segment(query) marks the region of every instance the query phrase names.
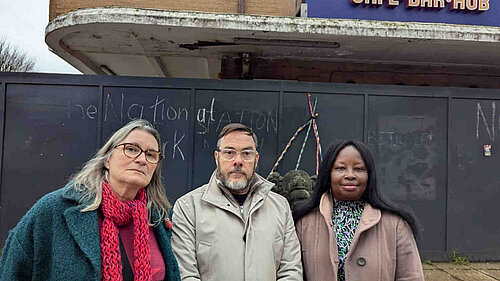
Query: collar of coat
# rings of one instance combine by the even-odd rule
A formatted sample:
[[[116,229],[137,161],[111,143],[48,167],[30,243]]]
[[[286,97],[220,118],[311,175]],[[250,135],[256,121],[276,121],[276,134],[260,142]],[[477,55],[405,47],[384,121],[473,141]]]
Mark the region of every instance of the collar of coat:
[[[324,219],[325,222],[328,227],[328,231],[330,236],[329,251],[336,254],[330,255],[332,265],[338,266],[339,261],[337,252],[337,248],[335,236],[333,230],[332,214],[333,208],[333,199],[332,195],[330,191],[323,193],[320,201],[319,210]],[[356,231],[350,246],[350,249],[354,249],[358,243],[360,235],[365,231],[376,225],[380,221],[381,217],[381,211],[378,209],[372,207],[369,203],[365,202],[364,209],[359,222],[358,227]]]
[[[357,232],[361,233],[362,232],[374,226],[380,221],[381,217],[381,211],[378,209],[372,207],[369,203],[365,202],[364,209],[359,222]],[[333,198],[331,192],[325,192],[322,196],[320,202],[319,208],[320,212],[324,218],[328,225],[331,225],[332,212],[333,208],[333,203],[334,205]]]
[[[71,234],[82,251],[90,261],[95,272],[100,273],[101,264],[100,247],[100,240],[98,224],[97,211],[80,212],[83,206],[80,204],[83,197],[83,193],[78,191],[73,185],[72,183],[68,183],[62,194],[63,199],[69,203],[67,208],[63,212],[65,221]]]
[[[208,188],[206,189],[201,199],[207,202],[211,203],[215,205],[222,206],[229,200],[234,204],[236,204],[236,202],[230,191],[221,184],[219,184],[216,175],[218,171],[214,171],[212,175],[208,184]],[[256,173],[255,173],[250,182],[250,187],[248,193],[248,197],[256,198],[256,200],[252,200],[252,202],[257,202],[261,199],[265,199],[274,185],[274,184],[268,181]]]

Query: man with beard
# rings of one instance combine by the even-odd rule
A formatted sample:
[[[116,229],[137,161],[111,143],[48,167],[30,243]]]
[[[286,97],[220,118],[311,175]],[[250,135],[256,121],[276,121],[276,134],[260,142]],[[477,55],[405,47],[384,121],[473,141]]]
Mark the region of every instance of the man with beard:
[[[302,280],[301,252],[289,206],[285,198],[271,191],[273,185],[255,172],[259,157],[257,150],[257,138],[253,131],[245,125],[234,123],[224,127],[220,133],[217,143],[217,149],[214,153],[217,168],[212,175],[208,183],[190,192],[178,199],[173,208],[173,226],[172,246],[179,265],[182,280],[225,281],[245,281]]]

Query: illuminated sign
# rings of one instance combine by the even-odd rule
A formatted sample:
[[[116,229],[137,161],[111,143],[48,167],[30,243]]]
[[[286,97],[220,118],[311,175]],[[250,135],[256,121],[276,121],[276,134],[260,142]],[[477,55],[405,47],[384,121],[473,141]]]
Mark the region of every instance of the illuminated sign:
[[[451,10],[457,10],[480,11],[485,11],[489,10],[489,0],[406,0],[406,8],[429,8],[440,9],[444,8],[448,4]],[[380,5],[384,5],[384,1],[388,7],[394,7],[399,5],[405,0],[350,0],[351,4],[356,5],[362,4],[367,5],[375,6]]]
[[[500,27],[500,3],[495,0],[305,0],[308,6],[308,17],[351,19],[360,19],[390,21],[413,22],[443,23],[494,26]]]

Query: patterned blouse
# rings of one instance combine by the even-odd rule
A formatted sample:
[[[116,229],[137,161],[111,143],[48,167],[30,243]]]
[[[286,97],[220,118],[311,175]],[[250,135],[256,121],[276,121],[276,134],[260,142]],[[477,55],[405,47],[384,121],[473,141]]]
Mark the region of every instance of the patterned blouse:
[[[342,201],[334,199],[334,206],[332,216],[333,228],[336,238],[338,249],[339,266],[338,267],[338,281],[345,281],[345,273],[344,269],[345,259],[348,253],[350,245],[354,236],[356,230],[362,213],[364,209],[364,201]]]

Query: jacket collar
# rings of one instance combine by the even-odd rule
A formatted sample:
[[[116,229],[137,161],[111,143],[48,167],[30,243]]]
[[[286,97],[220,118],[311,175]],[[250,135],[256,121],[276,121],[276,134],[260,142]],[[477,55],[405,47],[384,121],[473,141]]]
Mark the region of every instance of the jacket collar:
[[[74,203],[63,212],[66,223],[71,234],[82,251],[90,261],[94,269],[94,272],[100,276],[101,268],[100,239],[97,214],[96,210],[93,211],[81,212],[82,207],[79,203],[83,195],[82,193],[77,191],[71,183],[66,186],[62,196],[64,199]]]
[[[332,266],[337,267],[339,262],[338,257],[338,252],[337,248],[335,235],[333,231],[332,213],[334,204],[332,195],[330,191],[323,193],[320,201],[319,210],[327,226],[330,237],[329,249],[331,262]],[[360,221],[354,235],[353,239],[351,243],[349,253],[356,247],[361,233],[369,229],[375,225],[379,222],[381,218],[381,214],[380,210],[372,207],[369,203],[365,202],[364,209],[360,219]]]
[[[322,196],[320,201],[319,210],[326,224],[328,230],[329,236],[329,245],[330,261],[332,265],[332,268],[337,268],[339,263],[338,254],[338,250],[334,231],[333,230],[333,225],[331,217],[333,209],[333,199],[330,192],[325,192]]]
[[[326,222],[330,225],[331,218],[333,209],[333,199],[330,191],[324,192],[321,198],[320,201],[319,209]]]
[[[378,209],[372,207],[369,203],[365,202],[365,204],[364,209],[362,214],[357,228],[350,246],[350,249],[355,249],[356,246],[362,233],[367,230],[374,226],[380,221],[381,217],[381,211]]]
[[[379,209],[372,207],[369,203],[365,202],[364,210],[361,216],[360,221],[358,225],[358,229],[360,233],[374,226],[380,221],[381,217],[381,212]]]
[[[211,177],[207,188],[202,196],[202,200],[210,203],[225,209],[226,204],[228,200],[234,204],[235,204],[235,200],[230,191],[222,185],[216,176],[216,171],[214,171]],[[259,199],[265,199],[274,185],[256,173],[255,173],[250,182],[249,197],[253,197],[252,202],[252,206],[261,200]]]
[[[171,240],[172,230],[168,229],[164,226],[163,217],[162,220],[157,226],[153,227],[153,229],[156,238],[165,263],[166,273],[165,280],[172,280],[167,276],[175,276],[175,274],[178,274],[178,265],[176,260],[174,256],[170,241]],[[152,217],[153,221],[156,221],[161,218],[158,212],[153,212]]]
[[[74,201],[77,203],[82,199],[84,194],[76,188],[73,182],[69,182],[63,189],[64,189],[62,195],[63,198],[70,201]]]
[[[356,233],[360,233],[367,230],[375,225],[380,221],[381,217],[381,210],[374,208],[367,202],[365,202],[364,209],[360,219]],[[324,218],[328,225],[330,225],[332,219],[333,203],[333,199],[332,195],[330,191],[323,193],[321,198],[319,208],[320,212]]]

